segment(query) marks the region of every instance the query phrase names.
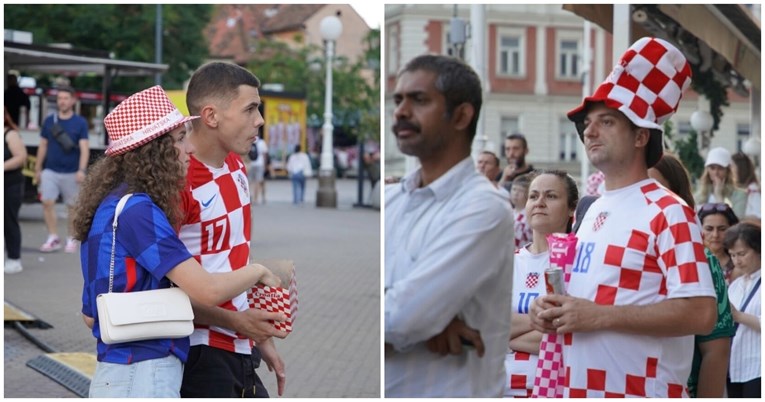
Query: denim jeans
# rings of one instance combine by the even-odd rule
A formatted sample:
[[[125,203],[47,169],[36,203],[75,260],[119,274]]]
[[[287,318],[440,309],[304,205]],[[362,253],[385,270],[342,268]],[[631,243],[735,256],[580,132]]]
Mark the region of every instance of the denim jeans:
[[[174,398],[179,398],[183,372],[183,364],[174,354],[163,358],[152,359],[130,364],[117,364],[98,361],[95,373],[91,382],[89,393],[89,398],[119,398],[132,397],[155,398],[163,397]]]
[[[303,203],[304,199],[305,185],[306,180],[304,175],[302,171],[301,172],[293,173],[291,176],[292,185],[293,189],[293,204]]]

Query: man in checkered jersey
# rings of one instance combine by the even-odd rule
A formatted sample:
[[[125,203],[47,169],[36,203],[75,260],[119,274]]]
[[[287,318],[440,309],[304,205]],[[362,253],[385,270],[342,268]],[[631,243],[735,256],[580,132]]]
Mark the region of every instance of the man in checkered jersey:
[[[642,38],[630,47],[608,78],[578,107],[567,114],[575,124],[590,160],[605,176],[605,192],[588,210],[579,229],[576,260],[567,290],[568,296],[548,295],[536,299],[530,313],[535,330],[564,334],[563,359],[565,378],[563,382],[564,397],[688,397],[686,386],[691,367],[694,335],[711,333],[716,319],[716,300],[710,272],[704,252],[699,222],[694,213],[681,199],[648,177],[647,172],[662,156],[662,123],[676,111],[682,92],[690,83],[690,67],[682,54],[668,42],[654,38]]]
[[[234,64],[214,62],[200,67],[192,76],[187,91],[187,103],[190,113],[198,116],[190,139],[198,151],[191,157],[183,199],[185,215],[179,236],[189,250],[205,269],[211,272],[224,272],[238,269],[248,263],[250,251],[251,221],[250,198],[247,175],[241,154],[247,153],[264,121],[260,111],[259,80],[247,70]],[[267,320],[285,321],[286,317],[281,313],[273,313],[248,308],[245,292],[216,308],[211,309],[194,306],[195,318],[195,330],[191,337],[191,349],[185,366],[181,397],[269,397],[268,393],[255,372],[262,358],[277,375],[278,394],[282,395],[286,379],[284,365],[273,344],[272,336],[284,338],[286,333],[275,329]]]

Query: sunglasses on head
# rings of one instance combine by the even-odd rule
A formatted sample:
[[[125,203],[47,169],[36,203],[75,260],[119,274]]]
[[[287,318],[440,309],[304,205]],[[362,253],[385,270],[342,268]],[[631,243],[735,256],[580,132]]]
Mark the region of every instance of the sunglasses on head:
[[[730,210],[730,208],[727,204],[723,203],[707,203],[703,205],[702,205],[700,209],[700,211],[708,212],[713,211],[721,212],[725,212]]]

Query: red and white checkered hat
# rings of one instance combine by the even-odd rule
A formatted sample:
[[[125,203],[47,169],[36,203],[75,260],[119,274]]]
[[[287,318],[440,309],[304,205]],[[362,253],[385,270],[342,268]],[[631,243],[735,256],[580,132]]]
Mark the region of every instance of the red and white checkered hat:
[[[593,95],[584,99],[581,105],[567,113],[568,118],[575,123],[580,123],[585,119],[590,103],[603,102],[607,107],[619,110],[638,127],[651,129],[651,134],[646,152],[647,166],[652,167],[663,156],[662,124],[676,112],[682,94],[691,83],[691,67],[682,53],[670,43],[662,39],[649,37],[644,37],[635,42],[622,56],[619,62],[603,83],[598,87]],[[583,141],[583,125],[577,124],[580,137]]]
[[[154,86],[132,95],[119,104],[114,110],[105,117],[104,122],[110,140],[110,144],[105,152],[109,156],[118,155],[139,147],[160,136],[173,130],[183,124],[200,116],[185,117],[172,103],[161,86]]]

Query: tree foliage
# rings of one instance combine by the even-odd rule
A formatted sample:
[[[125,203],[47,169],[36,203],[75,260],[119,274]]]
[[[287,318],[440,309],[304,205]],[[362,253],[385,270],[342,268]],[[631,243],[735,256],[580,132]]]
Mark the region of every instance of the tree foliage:
[[[371,30],[364,40],[366,52],[358,60],[352,61],[344,57],[335,57],[333,69],[333,103],[334,125],[341,128],[347,134],[354,136],[362,135],[366,138],[379,139],[380,121],[380,111],[379,100],[380,94],[379,63],[380,57],[379,30]],[[305,94],[307,102],[307,114],[323,122],[325,89],[326,63],[323,49],[316,46],[305,46],[295,49],[283,43],[263,39],[256,44],[256,55],[248,67],[265,84],[282,84],[285,91]],[[367,74],[372,79],[366,80],[362,70],[373,70]]]
[[[664,124],[664,137],[665,143],[671,141],[675,153],[686,168],[694,182],[702,175],[704,168],[704,160],[699,153],[697,138],[697,132],[692,129],[686,138],[674,138],[673,125],[669,119]]]
[[[116,59],[144,62],[155,62],[155,27],[157,4],[8,4],[4,6],[4,28],[32,32],[35,44],[68,43],[76,48],[110,51]],[[200,65],[208,55],[207,45],[202,32],[211,17],[212,6],[200,4],[162,4],[163,32],[162,63],[170,65],[168,71],[163,74],[163,86],[167,89],[180,89],[190,73]],[[131,93],[153,84],[153,77],[117,77],[113,82],[113,89]],[[78,77],[71,83],[79,88],[100,89],[100,78]]]

